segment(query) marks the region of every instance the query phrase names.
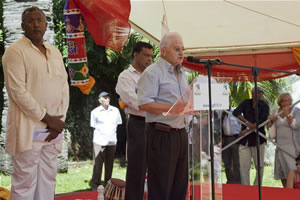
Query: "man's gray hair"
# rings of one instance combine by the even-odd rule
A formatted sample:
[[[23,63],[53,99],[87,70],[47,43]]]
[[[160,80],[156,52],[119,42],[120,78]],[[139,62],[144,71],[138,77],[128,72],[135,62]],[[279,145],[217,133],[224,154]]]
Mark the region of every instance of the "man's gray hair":
[[[179,33],[175,32],[169,32],[165,34],[162,38],[160,42],[160,48],[164,48],[169,47],[171,43],[169,42],[171,42],[170,38],[174,37],[178,37],[182,39],[182,38]]]

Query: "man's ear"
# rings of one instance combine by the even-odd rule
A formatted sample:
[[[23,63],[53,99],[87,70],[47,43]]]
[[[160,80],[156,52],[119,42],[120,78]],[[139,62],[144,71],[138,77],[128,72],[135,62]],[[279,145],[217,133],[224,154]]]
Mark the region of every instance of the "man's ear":
[[[161,48],[160,51],[161,55],[164,56],[166,55],[166,48]]]
[[[137,53],[138,52],[134,52],[133,55],[133,59],[136,57]]]

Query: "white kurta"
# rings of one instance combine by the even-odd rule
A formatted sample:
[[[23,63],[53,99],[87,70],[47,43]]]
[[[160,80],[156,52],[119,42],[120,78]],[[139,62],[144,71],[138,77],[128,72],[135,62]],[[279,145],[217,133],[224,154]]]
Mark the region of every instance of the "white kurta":
[[[7,122],[7,131],[5,148],[8,153],[13,156],[13,162],[14,170],[12,176],[11,194],[10,198],[16,200],[49,200],[54,198],[54,194],[56,181],[57,161],[57,156],[61,148],[62,141],[52,142],[33,142],[33,134],[36,129],[41,129],[46,128],[46,124],[41,121],[47,113],[52,116],[64,115],[63,120],[65,119],[69,103],[69,88],[67,80],[67,75],[61,54],[58,49],[44,42],[46,50],[46,56],[24,36],[11,45],[5,52],[3,59],[3,64],[5,83],[9,98],[9,104]]]
[[[45,128],[47,125],[40,120],[47,114],[55,116],[64,115],[65,119],[69,103],[69,88],[67,80],[67,75],[61,54],[58,49],[44,42],[46,48],[47,58],[40,52],[38,48],[33,45],[29,39],[24,36],[14,43],[6,50],[2,60],[4,73],[5,82],[9,98],[9,107],[7,121],[6,151],[11,155],[13,155],[32,149],[32,140],[34,129],[39,128]],[[60,150],[61,146],[58,142],[57,149]]]

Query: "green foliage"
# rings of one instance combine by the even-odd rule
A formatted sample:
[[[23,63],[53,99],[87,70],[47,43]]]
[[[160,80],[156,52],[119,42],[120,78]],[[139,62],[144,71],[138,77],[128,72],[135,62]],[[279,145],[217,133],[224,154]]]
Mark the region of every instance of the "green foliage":
[[[67,62],[68,50],[66,42],[65,26],[64,22],[60,21],[56,24],[55,45],[60,51],[61,52],[64,59],[65,63]]]
[[[230,91],[230,104],[232,107],[236,107],[244,100],[250,97],[251,89],[251,83],[249,82],[231,82],[229,83]]]
[[[53,1],[53,20],[55,27],[55,32],[57,32],[59,28],[56,25],[60,23],[60,22],[64,22],[64,9],[65,1],[67,0],[57,0]]]
[[[280,93],[289,91],[290,93],[291,89],[291,82],[295,79],[291,77],[286,77],[288,78],[275,79],[270,81],[266,81],[258,82],[257,85],[264,89],[264,97],[265,101],[269,104],[271,109],[272,109],[275,104],[276,106],[276,100]],[[254,82],[230,82],[229,84],[231,93],[230,96],[230,102],[232,107],[237,107],[244,99],[248,98],[252,98],[252,96],[251,91],[254,86]]]
[[[59,173],[56,178],[57,180],[56,189],[55,194],[63,193],[76,192],[90,190],[89,182],[91,178],[92,174],[92,164],[87,164],[85,165],[69,167],[68,173]],[[262,186],[275,187],[282,187],[280,180],[275,180],[273,172],[275,166],[271,165],[265,165],[264,170],[264,174]],[[118,162],[120,162],[116,159],[115,159],[113,172],[112,177],[121,179],[125,180],[126,174],[126,168],[121,166]],[[0,185],[5,187],[10,188],[11,184],[11,179],[9,175],[0,174]],[[250,172],[251,183],[253,183],[255,176],[256,171],[254,166],[252,166]],[[223,168],[222,173],[222,183],[226,183],[225,171]],[[101,174],[104,175],[104,173]]]

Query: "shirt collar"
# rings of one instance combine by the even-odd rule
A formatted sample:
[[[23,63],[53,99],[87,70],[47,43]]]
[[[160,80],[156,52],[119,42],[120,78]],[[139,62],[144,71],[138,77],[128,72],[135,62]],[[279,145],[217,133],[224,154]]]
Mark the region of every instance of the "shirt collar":
[[[111,106],[109,105],[107,110],[101,105],[100,106],[100,111],[110,111],[112,110]]]
[[[141,74],[140,72],[135,69],[131,64],[128,69],[131,73],[132,72],[136,73]]]
[[[168,67],[168,72],[170,73],[174,73],[174,71],[176,68],[177,72],[182,73],[182,65],[180,64],[175,67],[167,61],[164,59],[160,57],[158,61],[159,63],[160,61],[163,65],[167,65]]]
[[[24,35],[23,34],[23,38],[22,39],[26,40],[32,47],[37,49],[37,47],[33,44],[29,38]],[[50,48],[49,44],[45,41],[43,41],[43,45],[44,45],[47,51],[50,51]]]

